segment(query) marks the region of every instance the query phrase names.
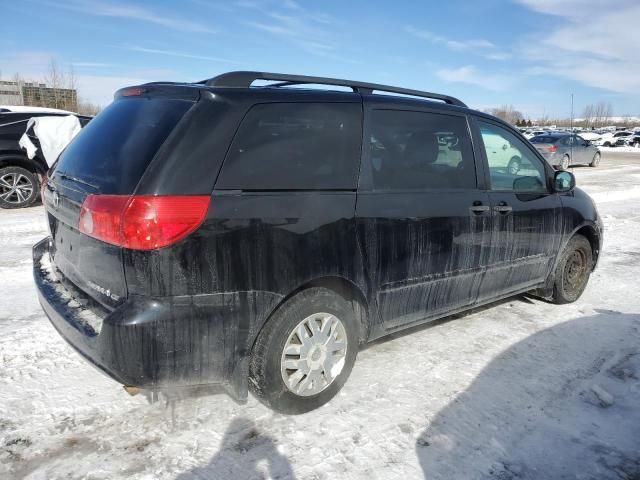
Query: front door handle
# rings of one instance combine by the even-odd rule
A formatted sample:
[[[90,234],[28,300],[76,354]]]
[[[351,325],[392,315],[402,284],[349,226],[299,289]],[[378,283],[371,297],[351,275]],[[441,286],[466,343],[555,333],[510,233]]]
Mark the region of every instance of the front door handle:
[[[512,212],[513,208],[503,201],[498,204],[499,205],[494,206],[494,211],[495,211],[502,214],[507,214],[511,212]]]

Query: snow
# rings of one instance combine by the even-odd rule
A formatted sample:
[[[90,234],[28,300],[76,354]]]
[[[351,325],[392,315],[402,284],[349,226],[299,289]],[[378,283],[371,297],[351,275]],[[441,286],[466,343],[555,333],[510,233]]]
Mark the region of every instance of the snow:
[[[116,479],[252,479],[256,478],[341,479],[619,479],[640,477],[640,297],[637,290],[640,261],[639,156],[605,152],[599,168],[575,167],[578,184],[594,195],[606,226],[604,250],[598,267],[580,301],[561,307],[528,297],[517,297],[376,342],[361,350],[352,374],[341,393],[327,405],[306,415],[290,417],[273,413],[251,398],[244,407],[221,395],[147,404],[143,396],[129,397],[121,387],[88,365],[54,331],[39,307],[32,282],[30,247],[47,234],[42,208],[0,211],[0,454],[0,478],[56,479],[61,478]]]
[[[640,148],[636,147],[628,146],[610,147],[606,147],[600,146],[598,148],[601,152],[606,153],[604,152],[617,153],[631,153],[640,154]]]

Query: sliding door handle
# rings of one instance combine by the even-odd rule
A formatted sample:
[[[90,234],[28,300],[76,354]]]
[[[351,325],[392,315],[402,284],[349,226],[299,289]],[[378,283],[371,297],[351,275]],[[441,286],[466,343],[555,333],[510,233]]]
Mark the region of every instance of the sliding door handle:
[[[498,205],[494,206],[494,211],[495,211],[502,214],[506,214],[512,212],[513,208],[510,206],[505,202],[500,202]]]

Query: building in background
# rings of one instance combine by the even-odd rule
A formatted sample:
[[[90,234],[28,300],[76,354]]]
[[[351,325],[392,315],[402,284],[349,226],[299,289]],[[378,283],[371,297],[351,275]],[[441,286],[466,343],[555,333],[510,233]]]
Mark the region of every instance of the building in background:
[[[23,101],[22,92],[20,86],[18,82],[10,81],[0,80],[0,105],[23,105]]]
[[[43,83],[0,80],[0,105],[18,105],[54,108],[72,111],[78,111],[78,98],[76,89],[70,88],[59,88],[49,87]]]

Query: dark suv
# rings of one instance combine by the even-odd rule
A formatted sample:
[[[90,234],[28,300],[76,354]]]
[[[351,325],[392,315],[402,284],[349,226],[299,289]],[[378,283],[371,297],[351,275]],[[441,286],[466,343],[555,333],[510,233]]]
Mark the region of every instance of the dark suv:
[[[517,131],[497,118],[470,109],[453,97],[380,85],[332,79],[253,72],[232,72],[195,84],[153,83],[119,90],[114,101],[81,132],[51,169],[43,194],[51,236],[34,246],[34,275],[43,309],[64,338],[95,366],[134,392],[141,388],[153,392],[181,389],[224,390],[240,401],[247,398],[248,386],[261,401],[282,412],[301,413],[322,405],[339,391],[351,371],[360,344],[415,325],[527,291],[560,303],[575,301],[583,292],[600,252],[602,228],[594,203],[576,187],[572,173],[553,169]],[[497,136],[518,152],[521,168],[511,173],[492,149]],[[308,84],[347,86],[352,92],[300,87]]]
[[[26,131],[28,122],[32,117],[62,117],[70,115],[75,115],[83,127],[93,118],[61,110],[33,107],[13,107],[0,107],[0,208],[6,209],[27,207],[33,205],[38,199],[41,181],[48,168],[46,160],[42,155],[39,148],[33,159],[28,158],[19,145],[19,140]],[[33,143],[39,147],[39,142],[31,130],[29,134]]]

